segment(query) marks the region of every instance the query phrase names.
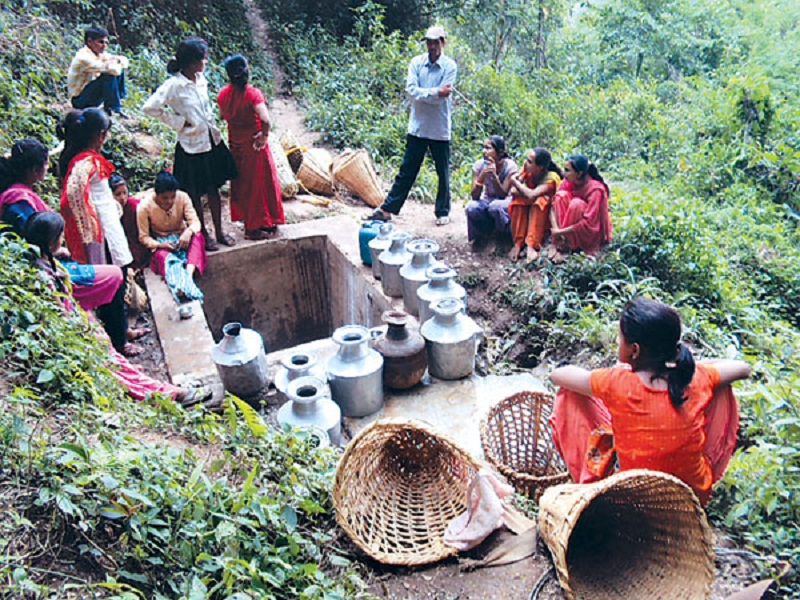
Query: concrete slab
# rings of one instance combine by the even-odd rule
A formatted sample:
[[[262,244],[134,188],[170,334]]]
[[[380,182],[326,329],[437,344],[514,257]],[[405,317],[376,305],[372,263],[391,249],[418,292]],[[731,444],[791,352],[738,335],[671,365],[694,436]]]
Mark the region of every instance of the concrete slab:
[[[421,383],[410,390],[401,391],[385,390],[385,407],[379,412],[364,418],[347,418],[343,420],[346,431],[353,437],[368,425],[382,418],[405,418],[425,421],[453,439],[474,456],[483,457],[480,441],[480,423],[493,405],[510,395],[523,391],[547,391],[544,381],[529,373],[521,373],[507,376],[492,375],[485,377],[475,375],[458,381],[445,381],[426,376]],[[329,338],[267,355],[273,378],[281,359],[289,353],[303,352],[315,355],[319,363],[324,365],[329,357],[336,353],[336,344]]]
[[[164,354],[167,369],[173,384],[183,386],[197,382],[212,388],[215,398],[222,398],[223,388],[210,352],[214,343],[204,315],[202,305],[197,301],[191,302],[193,316],[188,319],[181,319],[178,314],[177,305],[164,281],[147,268],[144,273],[154,321]]]

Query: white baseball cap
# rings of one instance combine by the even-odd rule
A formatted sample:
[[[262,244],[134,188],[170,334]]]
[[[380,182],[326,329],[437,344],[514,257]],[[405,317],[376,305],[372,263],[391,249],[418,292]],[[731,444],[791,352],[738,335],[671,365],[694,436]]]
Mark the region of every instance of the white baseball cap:
[[[427,29],[424,38],[427,40],[446,40],[446,35],[445,30],[440,26],[432,26]]]

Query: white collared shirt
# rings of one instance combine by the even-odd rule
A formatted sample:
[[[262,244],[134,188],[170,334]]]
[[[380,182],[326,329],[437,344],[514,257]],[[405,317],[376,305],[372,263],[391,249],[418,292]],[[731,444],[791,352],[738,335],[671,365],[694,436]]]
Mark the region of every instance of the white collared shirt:
[[[202,72],[198,74],[195,81],[190,80],[179,71],[162,84],[145,103],[142,108],[143,112],[163,122],[178,133],[178,141],[187,154],[198,154],[212,150],[211,138],[216,146],[223,138],[215,122],[215,118],[208,94],[208,83]]]

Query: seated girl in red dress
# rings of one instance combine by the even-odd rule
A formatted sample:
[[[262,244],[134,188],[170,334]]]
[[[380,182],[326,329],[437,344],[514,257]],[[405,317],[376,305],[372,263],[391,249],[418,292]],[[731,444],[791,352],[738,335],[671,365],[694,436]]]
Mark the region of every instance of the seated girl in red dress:
[[[687,346],[680,342],[681,320],[676,310],[659,302],[639,297],[625,305],[620,321],[619,366],[591,371],[575,366],[558,367],[550,376],[553,383],[561,388],[557,394],[551,422],[555,442],[575,481],[583,483],[599,480],[617,470],[650,469],[671,474],[690,486],[704,505],[710,498],[712,484],[721,477],[734,451],[739,421],[738,408],[730,383],[750,376],[750,366],[741,360],[722,360],[696,364]]]
[[[609,189],[596,167],[583,155],[572,155],[567,160],[564,170],[564,179],[553,200],[551,213],[552,225],[551,232],[556,247],[561,251],[575,252],[580,251],[592,256],[604,245],[612,240],[612,227],[608,205]],[[564,255],[558,252],[551,257],[555,260],[564,260]]]

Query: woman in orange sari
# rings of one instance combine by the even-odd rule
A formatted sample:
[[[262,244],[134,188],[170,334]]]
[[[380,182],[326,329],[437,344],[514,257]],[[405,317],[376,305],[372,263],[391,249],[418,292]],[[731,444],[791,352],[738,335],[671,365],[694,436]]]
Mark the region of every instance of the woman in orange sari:
[[[596,167],[583,155],[571,155],[567,160],[564,170],[565,178],[554,198],[552,207],[551,232],[555,243],[560,250],[573,251],[582,251],[592,257],[604,245],[612,240],[612,227],[608,205],[609,189]],[[563,255],[556,253],[553,259],[564,259]]]
[[[552,160],[551,153],[545,148],[537,148],[528,151],[522,171],[511,179],[512,199],[509,206],[511,222],[511,232],[514,244],[508,256],[515,262],[520,256],[523,246],[527,245],[526,259],[530,262],[537,259],[549,225],[550,202],[562,180],[563,172]]]
[[[560,367],[551,373],[551,382],[560,387],[551,419],[555,442],[575,481],[585,483],[598,480],[617,470],[650,469],[671,474],[690,486],[704,506],[710,498],[712,484],[721,477],[734,451],[739,421],[738,408],[730,383],[750,376],[750,366],[743,361],[725,360],[696,364],[687,346],[680,342],[681,320],[676,310],[659,302],[640,297],[627,302],[620,319],[619,366],[591,371],[575,366]]]

